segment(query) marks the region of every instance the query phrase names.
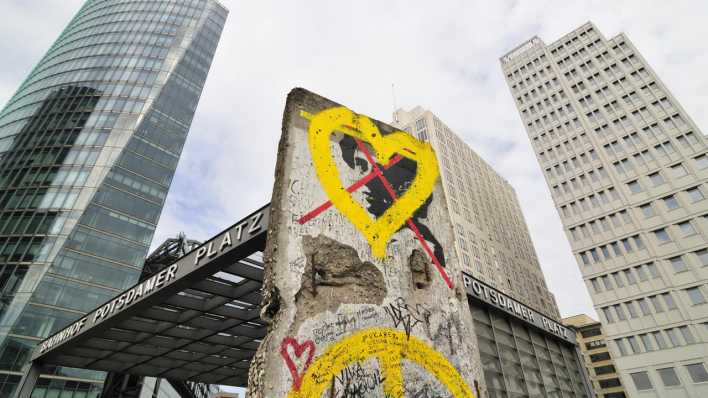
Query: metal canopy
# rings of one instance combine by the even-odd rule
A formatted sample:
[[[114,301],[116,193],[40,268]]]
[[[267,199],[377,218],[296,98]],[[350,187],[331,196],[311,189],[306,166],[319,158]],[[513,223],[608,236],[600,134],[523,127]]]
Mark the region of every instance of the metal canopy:
[[[263,269],[258,253],[264,249],[270,205],[266,205],[189,253],[151,278],[137,284],[38,345],[32,359],[35,363],[48,364],[224,385],[246,386],[250,362],[266,332],[265,324],[259,318]]]

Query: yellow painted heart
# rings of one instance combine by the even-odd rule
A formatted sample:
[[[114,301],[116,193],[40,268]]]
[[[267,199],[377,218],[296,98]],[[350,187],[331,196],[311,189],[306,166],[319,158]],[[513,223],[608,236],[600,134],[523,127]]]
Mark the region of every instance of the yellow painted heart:
[[[375,257],[385,258],[387,242],[428,198],[432,193],[439,174],[438,164],[432,146],[402,131],[397,131],[383,136],[373,122],[365,116],[359,115],[344,107],[336,107],[321,111],[311,118],[309,128],[309,147],[317,175],[324,190],[332,203],[366,238]],[[417,162],[416,174],[409,188],[378,218],[372,217],[352,196],[343,185],[331,149],[331,136],[335,130],[369,144],[373,149],[378,163],[384,163],[397,154]]]

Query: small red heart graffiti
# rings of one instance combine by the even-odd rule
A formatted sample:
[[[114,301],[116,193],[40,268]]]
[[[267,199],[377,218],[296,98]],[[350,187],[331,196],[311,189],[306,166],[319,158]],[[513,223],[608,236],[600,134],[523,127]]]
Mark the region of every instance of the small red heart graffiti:
[[[293,378],[293,384],[296,391],[299,391],[304,374],[310,365],[313,359],[315,351],[315,346],[313,340],[308,340],[301,344],[296,341],[293,337],[288,336],[284,338],[281,344],[280,353],[284,360]],[[292,346],[294,353],[297,358],[300,358],[305,351],[308,351],[307,357],[301,371],[299,373],[296,365],[288,352],[288,346]]]

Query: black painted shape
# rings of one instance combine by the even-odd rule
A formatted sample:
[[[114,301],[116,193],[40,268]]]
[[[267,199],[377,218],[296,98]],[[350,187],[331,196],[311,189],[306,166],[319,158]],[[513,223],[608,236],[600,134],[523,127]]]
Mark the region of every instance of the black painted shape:
[[[393,166],[387,169],[382,164],[376,163],[383,175],[389,182],[397,196],[401,196],[408,188],[415,177],[417,166],[416,162],[407,158],[403,158]],[[368,189],[365,193],[367,205],[366,210],[377,219],[394,203],[380,178],[374,178],[365,185]],[[445,259],[443,247],[426,224],[421,221],[427,218],[428,210],[433,198],[432,193],[425,202],[414,213],[412,217],[414,222],[424,239],[432,244],[434,254],[442,266],[445,267]],[[344,134],[339,142],[344,162],[353,170],[360,169],[364,175],[369,172],[369,164],[367,160],[358,150],[356,142],[351,136]],[[401,228],[409,228],[406,222]]]

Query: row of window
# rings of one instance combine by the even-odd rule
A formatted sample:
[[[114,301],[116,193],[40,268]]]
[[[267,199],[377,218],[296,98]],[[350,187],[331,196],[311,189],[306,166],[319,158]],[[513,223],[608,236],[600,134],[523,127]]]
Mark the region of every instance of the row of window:
[[[652,262],[634,266],[597,277],[592,278],[589,280],[593,288],[594,293],[600,293],[604,291],[609,291],[626,286],[635,285],[639,282],[645,282],[651,279],[656,279],[661,277],[655,264]]]
[[[579,241],[590,238],[596,234],[613,231],[612,224],[617,228],[622,227],[622,222],[615,216],[617,212],[607,216],[603,216],[591,221],[569,228],[569,232],[573,241]],[[680,196],[676,193],[654,201],[643,204],[638,207],[644,219],[648,219],[658,215],[656,208],[658,202],[662,202],[667,212],[681,207],[679,201]],[[703,200],[705,197],[699,186],[686,189],[684,194],[690,199],[690,203],[694,203]],[[679,228],[686,233],[695,232],[690,222],[687,221],[679,224]],[[567,217],[571,215],[567,207],[561,209],[563,215]],[[628,214],[623,210],[620,215]],[[680,199],[682,202],[686,199]],[[632,222],[630,218],[628,222]]]
[[[697,234],[696,229],[690,219],[682,222],[657,229],[652,231],[658,244],[663,244],[671,242],[675,239],[676,240],[692,236]],[[706,214],[702,217],[705,218]]]
[[[644,243],[638,234],[630,237],[625,238],[594,248],[579,253],[582,263],[587,266],[605,261],[610,260],[614,257],[621,257],[632,252],[646,249]]]
[[[688,325],[678,327],[665,329],[622,338],[615,339],[614,341],[621,356],[632,355],[683,346],[697,343],[698,342]]]
[[[693,383],[702,383],[708,381],[708,373],[705,368],[703,363],[686,364],[684,367],[690,378]],[[681,379],[678,375],[674,367],[658,368],[656,371],[665,387],[681,386]],[[649,374],[647,371],[641,371],[630,374],[637,390],[641,391],[654,389],[654,387]]]
[[[605,190],[601,190],[582,198],[576,200],[567,204],[572,210],[575,203],[578,207],[584,211],[589,211],[592,209],[599,209],[601,210],[607,206],[611,201],[620,200],[620,196],[619,195],[614,187],[609,187]],[[568,193],[567,185],[563,188]]]
[[[626,321],[628,319],[634,319],[666,311],[671,311],[678,308],[674,299],[670,292],[666,292],[660,294],[647,296],[646,298],[641,298],[603,307],[602,308],[603,315],[609,324],[616,322]],[[653,307],[654,311],[650,308]]]
[[[564,161],[546,169],[547,175],[551,178],[560,178],[567,174],[573,175],[577,173],[576,169],[580,169],[580,174],[578,174],[577,179],[574,177],[553,186],[554,193],[560,194],[561,190],[565,193],[570,193],[569,185],[576,189],[583,189],[587,180],[582,172],[585,170],[584,166],[589,165],[593,167],[585,154],[581,154],[580,158],[583,162],[582,166],[574,156],[570,161]],[[593,170],[588,171],[588,176],[595,182],[599,181],[599,178],[609,178],[601,165],[595,174]],[[597,156],[594,150],[591,149],[588,153],[592,160],[596,160]]]
[[[639,206],[642,215],[646,220],[657,215],[656,209],[659,203],[661,202],[668,212],[681,207],[680,203],[678,199],[685,195],[688,200],[680,199],[682,202],[684,201],[688,203],[695,203],[701,201],[706,198],[699,185],[682,191],[686,193],[679,196],[677,193],[649,202],[643,204]]]
[[[567,137],[566,132],[559,126],[557,133],[555,128],[551,128],[546,132],[544,132],[532,138],[532,142],[538,152],[549,152],[553,147],[553,141],[565,138],[565,140],[555,145],[556,153],[563,153],[564,149],[566,153],[574,153],[573,148],[579,151],[583,150],[587,144],[591,144],[590,140],[584,132],[580,131],[579,134]],[[576,130],[568,124],[568,132],[572,133]],[[549,146],[546,150],[542,145]]]
[[[629,191],[633,194],[644,192],[646,183],[642,183],[643,178],[638,178],[627,182],[626,185]],[[681,162],[673,165],[669,166],[670,173],[672,178],[679,178],[689,174],[686,168]],[[647,175],[646,177],[654,188],[666,182],[661,172],[657,171]],[[694,159],[697,170],[702,170],[708,167],[708,158],[704,155],[700,155]],[[691,194],[694,195],[695,191]]]
[[[590,42],[584,46],[557,61],[557,65],[561,68],[570,64],[573,59],[580,57],[584,57],[587,52],[593,52],[602,50],[601,39],[597,37],[595,40]],[[552,48],[551,53],[556,56],[556,51],[562,51],[563,47],[562,45],[558,50]],[[571,38],[571,42],[573,41]],[[577,49],[577,43],[576,46]]]
[[[555,129],[558,133],[566,135],[582,128],[582,125],[577,117],[568,118],[567,120],[562,120],[558,119],[554,120],[547,115],[545,115],[540,118],[528,123],[527,124],[527,129],[532,135],[537,132]]]
[[[590,140],[584,132],[580,131],[577,135],[571,137],[562,142],[555,145],[556,146],[550,145],[547,149],[539,148],[537,152],[542,161],[545,162],[557,159],[563,159],[564,156],[568,156],[575,155],[579,156],[583,155],[587,146],[592,148],[592,144]],[[542,139],[545,144],[552,144],[552,140],[559,138],[552,128],[548,132],[534,138],[534,140]],[[534,143],[537,147],[541,146],[539,141],[535,141]],[[594,148],[590,150],[594,152]],[[596,155],[592,158],[596,159]]]
[[[604,180],[609,180],[609,175],[605,172],[604,167],[600,166],[595,170],[590,170],[585,173],[581,173],[574,177],[560,183],[552,186],[553,193],[558,196],[565,194],[570,194],[575,190],[583,192],[587,191],[588,189],[592,189],[591,183],[598,183]]]
[[[633,236],[616,241],[594,248],[585,251],[579,252],[582,263],[587,266],[594,264],[598,264],[604,261],[610,260],[614,257],[619,257],[624,255],[620,248],[620,241],[626,254],[633,252],[635,250],[644,250],[646,246],[638,234]],[[675,239],[680,239],[692,236],[698,233],[691,219],[654,230],[652,232],[658,244],[663,244],[671,242]],[[633,241],[634,247],[629,242]]]
[[[531,72],[534,66],[537,66],[544,62],[546,55],[542,53],[537,57],[525,64],[520,66],[507,74],[507,79],[516,79],[525,74]],[[593,28],[588,28],[587,30],[582,32],[577,36],[568,39],[565,44],[561,43],[556,46],[549,47],[551,54],[555,56],[560,52],[564,51],[565,47],[570,47],[572,43],[576,43],[580,40],[587,40],[588,38],[593,39]],[[573,53],[574,58],[582,54],[580,53]]]
[[[633,222],[627,211],[628,210],[621,210],[617,212],[609,214],[598,219],[598,220],[605,231],[609,231],[610,227],[607,220],[611,221],[615,228],[619,228],[623,225],[631,225]],[[564,217],[570,217],[575,215],[580,216],[586,211],[590,210],[588,206],[580,204],[574,201],[560,207],[561,212]],[[580,233],[584,233],[581,229]],[[572,231],[570,235],[573,235]]]

